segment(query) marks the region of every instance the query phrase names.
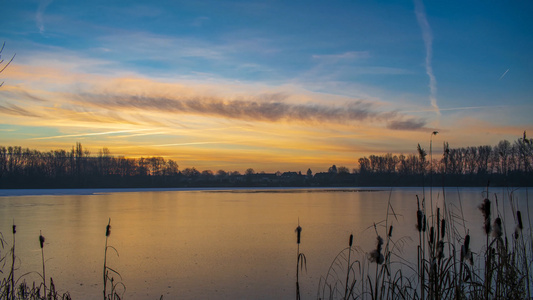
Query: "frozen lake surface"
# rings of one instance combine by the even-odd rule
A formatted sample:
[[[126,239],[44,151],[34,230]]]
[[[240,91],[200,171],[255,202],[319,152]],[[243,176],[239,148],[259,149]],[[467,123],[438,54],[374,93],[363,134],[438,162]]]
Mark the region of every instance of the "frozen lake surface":
[[[108,254],[108,265],[119,272],[126,287],[125,299],[174,299],[292,299],[295,294],[296,253],[297,249],[295,228],[299,225],[303,228],[300,249],[307,256],[307,271],[300,274],[301,297],[307,299],[316,297],[320,277],[325,275],[334,257],[347,246],[350,234],[354,234],[354,244],[361,249],[361,261],[375,247],[376,231],[383,237],[388,230],[385,224],[394,226],[393,240],[406,242],[396,254],[409,262],[415,256],[418,234],[415,229],[417,204],[416,196],[425,197],[428,211],[432,200],[434,209],[445,206],[465,217],[454,225],[461,231],[469,231],[475,247],[484,244],[482,229],[482,217],[477,208],[486,195],[484,188],[462,188],[434,189],[431,198],[428,188],[358,188],[286,189],[124,189],[36,190],[0,190],[0,230],[8,244],[2,253],[8,251],[12,243],[11,225],[17,224],[16,245],[17,264],[16,277],[28,272],[34,272],[22,278],[29,282],[40,281],[38,273],[42,272],[41,255],[38,239],[40,231],[45,238],[46,275],[52,277],[59,291],[69,291],[74,299],[92,299],[101,297],[105,234],[106,226],[110,217],[112,228],[108,243],[118,251],[119,257],[111,250]],[[501,188],[491,188],[489,193],[494,205],[494,211],[506,216],[508,230],[514,227],[511,203],[527,213],[526,188],[512,190]]]

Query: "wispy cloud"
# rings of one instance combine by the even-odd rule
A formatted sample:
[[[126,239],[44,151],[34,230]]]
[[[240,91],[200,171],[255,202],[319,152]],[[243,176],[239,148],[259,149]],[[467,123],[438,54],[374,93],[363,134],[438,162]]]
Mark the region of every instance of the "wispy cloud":
[[[415,12],[417,19],[419,25],[421,29],[426,51],[426,57],[425,62],[426,72],[429,78],[430,97],[430,101],[432,106],[437,114],[441,114],[437,103],[436,93],[437,95],[437,82],[435,76],[433,72],[432,63],[432,44],[433,38],[430,26],[426,15],[425,8],[421,0],[414,0],[415,6]]]
[[[361,122],[404,122],[404,126],[394,125],[394,129],[411,130],[422,128],[425,124],[424,120],[403,121],[403,116],[393,111],[381,111],[371,103],[360,100],[356,100],[340,105],[309,104],[293,103],[287,100],[290,96],[282,93],[267,93],[256,96],[225,98],[213,96],[161,97],[145,95],[110,94],[90,93],[83,93],[76,96],[79,103],[115,110],[131,110],[152,111],[169,114],[189,114],[201,116],[243,120],[248,121],[273,122],[283,121],[290,122],[347,124]]]
[[[165,147],[182,146],[201,145],[212,144],[216,144],[225,143],[223,142],[192,142],[188,143],[179,143],[167,144],[153,145],[153,147]]]
[[[194,128],[188,127],[191,123],[198,124],[207,119],[225,123],[229,120],[237,120],[251,124],[255,122],[272,123],[299,123],[305,126],[322,124],[333,127],[337,125],[361,125],[401,130],[417,130],[425,127],[426,121],[422,118],[415,118],[397,110],[391,105],[372,98],[365,100],[350,97],[306,91],[292,85],[282,86],[272,86],[247,84],[224,81],[191,81],[181,80],[173,83],[133,77],[119,77],[96,75],[79,76],[76,72],[52,70],[43,67],[27,69],[18,67],[16,78],[24,79],[37,71],[42,73],[34,88],[14,87],[3,89],[0,94],[4,96],[0,113],[5,115],[34,117],[32,121],[47,120],[47,124],[57,126],[69,126],[69,124],[91,128],[91,124],[99,124],[99,128],[115,128],[116,124],[123,124],[125,129],[153,126],[160,128]],[[26,117],[25,122],[31,121]]]
[[[40,33],[42,34],[45,32],[44,19],[44,13],[49,4],[53,1],[51,0],[41,0],[38,7],[35,18],[37,28],[38,28]]]
[[[191,26],[196,27],[201,27],[207,22],[211,19],[210,18],[205,16],[202,16],[195,18],[191,24]]]
[[[0,105],[0,113],[11,115],[21,116],[26,117],[38,117],[38,115],[14,104],[8,103],[4,105]]]
[[[348,51],[350,52],[346,52],[338,54],[324,54],[320,55],[318,54],[312,55],[312,58],[318,60],[333,61],[337,62],[338,61],[352,60],[359,59],[365,59],[370,57],[370,55],[368,51]]]
[[[417,130],[422,129],[426,125],[425,121],[418,119],[410,119],[408,120],[395,120],[388,123],[387,126],[388,129],[397,130]]]

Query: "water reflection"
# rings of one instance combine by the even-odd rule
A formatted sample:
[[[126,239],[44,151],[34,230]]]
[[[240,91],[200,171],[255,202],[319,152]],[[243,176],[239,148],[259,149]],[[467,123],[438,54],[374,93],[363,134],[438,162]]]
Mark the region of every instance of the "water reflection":
[[[125,299],[157,299],[162,295],[168,298],[265,299],[294,297],[296,250],[294,229],[299,219],[303,229],[300,249],[307,257],[307,271],[300,274],[301,298],[315,298],[320,277],[326,273],[336,254],[347,246],[348,236],[354,234],[354,245],[369,253],[375,247],[376,235],[374,223],[380,235],[385,236],[387,231],[385,224],[394,226],[393,240],[406,242],[398,255],[409,261],[417,253],[411,249],[416,245],[416,195],[424,196],[420,188],[371,189],[244,189],[228,190],[148,191],[84,190],[79,196],[70,191],[70,195],[50,195],[6,196],[0,198],[1,233],[8,237],[13,220],[17,223],[17,255],[20,259],[19,275],[41,269],[38,239],[40,229],[46,237],[47,275],[52,276],[59,290],[69,291],[74,298],[100,297],[102,289],[102,272],[106,224],[112,218],[113,231],[108,241],[120,254],[108,256],[108,264],[119,271],[127,288]],[[484,241],[475,238],[482,236],[482,217],[477,208],[484,196],[481,188],[451,189],[445,191],[434,189],[433,206],[459,211],[465,216],[457,226],[460,230],[468,228],[473,240],[472,247],[480,247]],[[507,220],[513,220],[512,209],[502,207],[509,204],[508,191],[504,189],[493,189],[499,199],[500,213],[508,215]],[[525,210],[525,188],[514,193],[513,202]],[[26,279],[39,281],[38,276],[31,274]],[[505,224],[511,229],[515,224]]]

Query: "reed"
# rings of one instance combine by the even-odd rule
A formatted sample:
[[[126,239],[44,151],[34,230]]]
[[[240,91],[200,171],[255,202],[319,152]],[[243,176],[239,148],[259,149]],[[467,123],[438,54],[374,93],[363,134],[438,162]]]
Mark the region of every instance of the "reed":
[[[317,299],[351,299],[358,294],[357,288],[358,278],[361,278],[361,264],[359,260],[353,258],[357,253],[362,253],[353,243],[353,234],[350,234],[348,246],[339,252],[331,264],[326,275],[320,277],[317,293]],[[340,276],[345,273],[346,275],[345,279]]]
[[[533,265],[533,243],[525,232],[522,212],[509,193],[509,203],[500,203],[496,196],[491,200],[487,189],[478,208],[483,218],[484,246],[477,252],[472,251],[472,240],[478,238],[470,235],[463,215],[461,201],[459,211],[448,208],[444,197],[443,207],[436,207],[435,211],[426,218],[423,205],[417,195],[417,204],[415,226],[418,237],[416,262],[402,261],[401,254],[405,238],[394,240],[392,235],[393,229],[392,225],[383,227],[382,222],[388,225],[394,210],[388,211],[386,220],[373,225],[376,235],[376,246],[365,255],[363,251],[353,252],[351,235],[349,246],[336,255],[325,276],[320,278],[317,299],[443,299],[531,299],[531,269]],[[507,236],[505,223],[514,221],[505,219],[506,215],[499,212],[506,206],[513,210],[515,228],[511,236]],[[365,257],[366,264],[361,265],[353,264],[355,253]],[[341,283],[338,274],[346,273],[345,280]],[[381,226],[389,231],[380,232]]]
[[[42,262],[42,267],[43,271],[42,275],[43,283],[44,295],[45,299],[47,297],[46,280],[45,264],[44,253],[44,245],[45,239],[42,234],[42,232],[40,232],[39,238],[39,242],[41,250]]]
[[[122,278],[119,272],[112,268],[108,266],[107,262],[108,254],[108,250],[112,249],[118,257],[119,255],[118,250],[114,247],[108,244],[108,240],[111,233],[111,226],[110,224],[111,220],[109,217],[108,225],[106,226],[105,241],[104,259],[103,274],[103,299],[106,300],[111,299],[116,300],[120,300],[124,294],[126,290],[125,286],[122,282]],[[120,279],[120,281],[115,281],[113,274],[118,276]],[[122,292],[123,293],[119,294],[118,287],[122,287]],[[109,291],[107,286],[109,282],[110,286]]]
[[[307,270],[307,262],[305,254],[300,252],[300,248],[301,236],[302,228],[299,223],[299,219],[298,221],[298,225],[295,231],[297,234],[297,256],[296,277],[296,299],[299,300],[301,299],[300,289],[299,278],[299,272],[305,267],[306,272]]]
[[[42,266],[42,274],[35,272],[30,272],[22,274],[16,279],[15,274],[16,269],[15,262],[21,260],[15,255],[16,251],[15,251],[17,227],[14,223],[12,227],[13,241],[9,254],[11,259],[9,273],[6,279],[4,277],[0,283],[0,299],[13,300],[70,300],[71,298],[68,292],[61,294],[56,290],[55,285],[52,278],[50,278],[50,284],[46,284],[47,279],[46,274],[44,251],[44,245],[45,239],[41,231],[39,237],[39,245],[41,250]],[[0,262],[1,264],[0,273],[3,274],[3,268],[7,265],[8,257],[3,251],[8,243],[0,232]],[[34,281],[32,285],[30,286],[26,283],[25,278],[32,273],[37,274],[42,278],[42,282],[38,284]]]

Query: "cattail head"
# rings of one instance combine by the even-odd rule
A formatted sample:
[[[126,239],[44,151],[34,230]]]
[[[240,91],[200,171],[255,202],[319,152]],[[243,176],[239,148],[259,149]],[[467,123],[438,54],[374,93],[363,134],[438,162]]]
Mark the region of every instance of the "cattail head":
[[[523,228],[522,218],[521,216],[521,212],[519,211],[516,212],[517,216],[517,224],[515,228],[514,237],[516,239],[518,239]]]
[[[503,235],[502,228],[502,222],[500,217],[497,217],[494,222],[492,232],[493,237],[498,238],[502,236]]]
[[[349,247],[352,247],[353,241],[353,234],[351,234],[349,240]]]
[[[377,248],[376,246],[377,251],[381,252],[383,243],[384,243],[383,238],[380,238],[382,237],[378,235],[377,238]]]
[[[468,234],[465,236],[464,243],[461,248],[461,253],[462,261],[468,259],[472,265],[473,263],[473,258],[469,247],[470,241],[470,235]]]
[[[384,257],[382,253],[380,252],[382,251],[383,239],[378,234],[377,238],[377,242],[376,249],[370,252],[369,260],[378,264],[382,264],[384,261]]]
[[[389,228],[388,236],[391,237],[392,235],[393,228],[392,224]]]
[[[446,223],[445,219],[442,219],[441,222],[441,238],[442,240],[445,236],[445,231]]]
[[[109,237],[110,235],[111,230],[110,219],[109,220],[108,225],[106,227],[106,237]]]
[[[485,218],[490,218],[491,211],[490,206],[491,203],[489,199],[487,198],[485,198],[481,205],[478,207],[482,213]]]
[[[41,232],[40,234],[39,239],[41,249],[43,249],[45,240],[44,235],[43,237]]]
[[[297,244],[300,244],[301,234],[302,229],[300,225],[298,225],[298,226],[295,230],[295,231],[297,234]]]
[[[434,244],[435,240],[435,231],[433,225],[430,229],[429,242],[432,246]]]
[[[425,232],[426,232],[426,225],[427,223],[426,216],[424,213],[423,218],[422,231]]]
[[[16,234],[16,225],[13,224],[12,229],[13,234]]]
[[[491,220],[490,222],[491,216],[491,207],[490,209],[491,204],[489,199],[487,198],[485,198],[481,205],[480,204],[479,208],[482,213],[484,217],[484,229],[486,234],[488,235],[491,231]]]
[[[522,230],[523,229],[523,225],[522,220],[521,213],[519,210],[515,213],[517,213],[518,229]]]
[[[421,209],[417,210],[417,222],[416,227],[419,232],[422,230],[423,214],[421,210],[419,210]]]

